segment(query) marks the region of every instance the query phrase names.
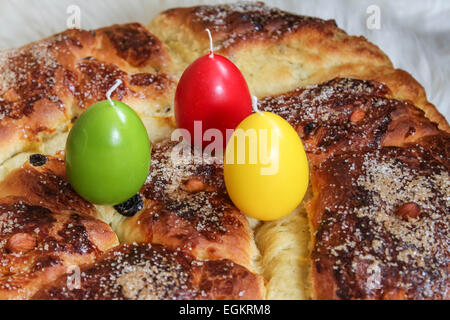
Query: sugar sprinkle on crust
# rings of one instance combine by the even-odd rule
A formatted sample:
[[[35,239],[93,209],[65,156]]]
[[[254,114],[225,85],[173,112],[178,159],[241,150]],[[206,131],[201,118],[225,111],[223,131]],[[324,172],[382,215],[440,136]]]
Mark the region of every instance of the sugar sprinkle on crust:
[[[369,299],[448,299],[448,244],[450,240],[449,225],[449,182],[448,133],[439,130],[436,125],[425,118],[424,113],[409,103],[388,98],[389,89],[381,83],[351,79],[335,79],[328,82],[303,88],[274,97],[267,97],[261,101],[261,110],[275,112],[291,123],[303,139],[311,166],[312,183],[315,197],[307,206],[312,226],[313,245],[312,260],[313,266],[312,281],[316,298]]]
[[[145,244],[124,244],[111,251],[93,265],[85,268],[81,272],[81,288],[70,289],[66,286],[67,276],[62,278],[54,285],[43,289],[35,295],[33,299],[115,299],[160,300],[187,299],[191,300],[216,299],[247,299],[256,294],[259,289],[255,284],[261,280],[243,267],[228,260],[205,261],[197,260],[189,254],[179,251],[170,250],[159,245]]]
[[[448,245],[450,238],[448,227],[450,223],[450,182],[448,170],[434,159],[414,148],[404,149],[389,147],[369,151],[362,153],[346,153],[331,157],[316,174],[322,178],[318,186],[321,218],[318,226],[313,254],[313,266],[320,280],[322,274],[330,272],[336,280],[336,296],[343,299],[374,298],[388,298],[392,295],[405,299],[448,299],[449,276],[449,260]],[[318,294],[325,298],[331,298],[334,294],[325,290]]]
[[[427,103],[422,88],[403,72],[393,69],[387,57],[377,48],[361,38],[348,36],[331,21],[294,15],[256,3],[240,2],[232,5],[206,6],[165,11],[164,16],[177,15],[188,17],[189,27],[203,36],[205,26],[213,29],[218,52],[235,54],[243,42],[249,47],[256,42],[277,45],[295,37],[324,44],[319,50],[324,59],[311,54],[307,60],[317,59],[317,68],[328,66],[325,62],[342,59],[353,75],[385,81],[387,85],[380,82],[341,78],[262,100],[262,109],[280,114],[293,125],[305,143],[311,165],[315,195],[308,208],[313,229],[313,295],[320,298],[448,298],[449,186],[449,135],[436,127],[411,101],[423,109],[444,128],[446,121]],[[169,143],[159,145],[154,158],[153,171],[142,191],[145,201],[144,210],[124,223],[137,222],[148,241],[164,244],[126,244],[110,251],[100,259],[95,258],[113,242],[99,235],[112,234],[108,226],[93,218],[98,214],[93,206],[78,199],[64,179],[53,158],[39,167],[26,166],[13,174],[26,180],[25,189],[14,184],[2,189],[0,231],[1,275],[7,275],[7,280],[1,284],[0,293],[23,299],[34,293],[27,286],[21,266],[32,266],[30,276],[45,272],[44,278],[55,280],[69,261],[83,265],[84,287],[79,291],[67,292],[65,276],[39,293],[36,297],[69,298],[120,298],[140,299],[261,297],[261,279],[236,263],[249,266],[248,244],[250,235],[247,222],[232,205],[223,186],[221,165],[172,165],[168,159]],[[171,115],[166,103],[175,84],[170,74],[170,59],[162,43],[139,24],[126,24],[91,31],[70,30],[45,40],[17,49],[0,52],[0,139],[13,142],[1,148],[0,164],[15,153],[27,150],[73,120],[91,104],[103,99],[105,91],[118,77],[124,81],[114,98],[125,101],[147,102],[157,96],[161,116]],[[329,79],[347,72],[344,66],[336,64]],[[347,55],[334,55],[343,44]],[[199,243],[206,244],[206,251],[197,250]],[[232,276],[240,280],[232,283]]]

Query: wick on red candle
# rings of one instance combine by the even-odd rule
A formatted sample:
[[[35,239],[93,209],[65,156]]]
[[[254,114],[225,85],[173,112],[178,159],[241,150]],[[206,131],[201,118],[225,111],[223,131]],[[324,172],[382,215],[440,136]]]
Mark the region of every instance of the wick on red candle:
[[[209,29],[207,28],[205,29],[208,34],[210,42],[210,53],[209,57],[212,58],[214,57],[213,46],[213,41],[211,33]]]

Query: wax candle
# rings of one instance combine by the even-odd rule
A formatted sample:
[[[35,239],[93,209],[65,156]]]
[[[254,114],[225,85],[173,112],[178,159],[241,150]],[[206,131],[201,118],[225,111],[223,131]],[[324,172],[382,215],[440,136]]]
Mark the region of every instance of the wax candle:
[[[241,211],[249,216],[262,220],[275,220],[288,214],[299,205],[307,190],[309,178],[309,172],[306,154],[302,143],[298,135],[289,123],[275,113],[257,111],[257,103],[255,98],[254,105],[255,112],[242,121],[237,127],[226,147],[224,163],[224,175],[226,188],[232,201]]]
[[[151,148],[146,129],[138,115],[128,106],[121,102],[111,99],[110,94],[122,83],[119,79],[114,86],[108,91],[106,100],[94,104],[81,115],[74,124],[67,139],[65,156],[67,177],[72,186],[81,196],[95,204],[114,205],[124,202],[136,194],[144,183],[149,172]]]
[[[188,130],[192,144],[197,143],[204,147],[209,143],[202,140],[206,131],[210,129],[219,130],[223,141],[220,145],[224,149],[226,142],[226,129],[233,129],[246,117],[251,114],[251,96],[246,82],[239,69],[228,59],[220,55],[214,54],[211,33],[207,30],[210,40],[210,53],[194,61],[183,73],[178,84],[175,96],[175,118],[178,127]],[[200,137],[194,128],[195,124],[201,126]],[[196,140],[193,138],[197,135]]]

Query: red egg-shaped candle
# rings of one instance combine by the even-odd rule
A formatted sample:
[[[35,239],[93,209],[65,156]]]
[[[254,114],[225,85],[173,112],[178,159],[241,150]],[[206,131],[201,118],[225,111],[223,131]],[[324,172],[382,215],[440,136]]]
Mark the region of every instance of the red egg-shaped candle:
[[[205,132],[209,129],[218,129],[221,133],[224,150],[227,136],[226,129],[233,129],[252,112],[252,102],[248,86],[241,72],[230,60],[223,56],[214,54],[212,48],[212,41],[211,36],[211,52],[195,61],[184,71],[178,84],[175,96],[175,118],[178,127],[189,131],[191,144],[197,145],[201,140],[203,148],[210,143],[204,139]]]

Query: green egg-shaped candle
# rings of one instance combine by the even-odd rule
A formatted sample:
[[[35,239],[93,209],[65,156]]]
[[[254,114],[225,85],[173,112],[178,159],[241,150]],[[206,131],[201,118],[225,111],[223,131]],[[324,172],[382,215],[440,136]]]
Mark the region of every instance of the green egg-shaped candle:
[[[74,124],[67,139],[65,156],[67,177],[73,188],[85,199],[95,204],[108,205],[115,205],[126,201],[138,192],[144,183],[149,172],[151,153],[151,147],[146,129],[139,116],[128,106],[121,102],[113,100],[106,100],[94,104],[80,116]]]

